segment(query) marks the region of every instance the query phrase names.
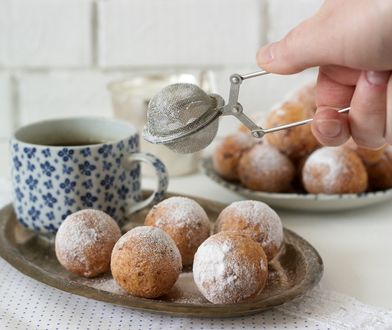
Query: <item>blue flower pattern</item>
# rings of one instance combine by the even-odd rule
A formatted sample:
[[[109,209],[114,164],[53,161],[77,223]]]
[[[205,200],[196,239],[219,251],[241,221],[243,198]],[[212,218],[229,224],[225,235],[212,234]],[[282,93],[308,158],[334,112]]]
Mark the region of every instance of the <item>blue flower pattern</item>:
[[[60,184],[60,188],[64,190],[66,192],[64,193],[69,193],[74,190],[75,186],[76,186],[76,182],[74,181],[69,180],[71,179],[66,178],[65,181]]]
[[[109,206],[103,211],[113,217],[115,215],[116,209],[112,207]]]
[[[107,192],[105,192],[105,202],[111,202],[113,200],[114,196],[114,194]]]
[[[62,173],[65,174],[71,174],[73,172],[73,168],[72,166],[68,166],[65,164],[63,164],[63,169]]]
[[[55,203],[57,203],[57,199],[50,193],[49,193],[45,195],[43,195],[43,199],[45,204],[46,205],[51,208],[53,208]]]
[[[83,162],[85,163],[79,165],[79,169],[82,174],[87,176],[91,176],[92,172],[96,169],[96,166],[87,161]]]
[[[38,197],[32,193],[30,191],[29,196],[29,201],[32,203],[36,203],[38,199]]]
[[[47,149],[43,149],[41,152],[44,157],[47,158],[51,156],[51,152],[49,148],[45,148]]]
[[[32,190],[36,188],[38,183],[38,180],[33,178],[31,174],[26,181],[25,181],[29,189]]]
[[[46,181],[43,183],[46,188],[49,189],[53,188],[53,184],[51,180],[47,180],[49,181]]]
[[[104,211],[119,221],[124,218],[128,207],[128,199],[141,200],[140,185],[140,164],[131,165],[130,170],[124,170],[121,164],[123,156],[138,151],[138,136],[133,136],[127,140],[114,144],[106,144],[95,147],[71,148],[59,148],[22,146],[17,143],[11,144],[15,189],[15,210],[19,220],[22,225],[34,230],[44,232],[55,232],[63,220],[72,213],[82,208],[96,208]],[[167,185],[167,177],[165,177],[165,169],[162,163],[154,158],[154,165],[162,175],[160,180],[161,188],[154,196],[155,201],[162,197]]]
[[[87,157],[91,155],[91,149],[89,148],[85,148],[81,150],[80,153],[85,157]]]
[[[126,180],[126,172],[123,172],[119,177],[120,181],[122,181],[122,182]]]
[[[112,145],[110,145],[104,144],[103,146],[98,149],[98,153],[102,155],[105,158],[107,158],[110,154],[112,150]]]
[[[90,189],[93,187],[93,183],[91,179],[89,179],[85,181],[82,183],[82,186],[89,190]]]
[[[117,145],[117,147],[121,152],[125,147],[124,141],[119,142]]]
[[[33,206],[28,210],[28,215],[30,216],[33,221],[35,221],[39,218],[40,214],[40,211],[38,210]]]
[[[50,161],[46,161],[42,164],[40,164],[41,169],[44,174],[49,177],[50,177],[55,170],[55,167],[48,162]]]
[[[48,232],[55,233],[57,232],[57,228],[53,225],[53,223],[48,224],[50,225],[45,225],[44,227]]]
[[[64,204],[67,206],[71,206],[75,204],[76,202],[76,200],[67,196],[65,196]]]
[[[24,195],[20,188],[18,186],[15,190],[15,196],[18,201],[21,201],[23,199]]]
[[[31,148],[27,147],[26,146],[23,150],[28,159],[32,159],[34,156],[37,150],[35,147]]]
[[[118,196],[121,200],[125,200],[127,195],[129,191],[129,189],[123,185],[117,190]]]
[[[35,169],[35,165],[29,161],[28,160],[27,167],[28,171],[33,172]]]
[[[112,163],[108,161],[104,160],[103,163],[103,169],[106,171],[110,171],[111,167],[112,167]]]
[[[63,215],[62,213],[61,219],[64,220],[71,214],[72,214],[72,211],[71,210],[67,210]]]
[[[16,155],[14,158],[13,156],[13,160],[14,168],[17,170],[15,171],[19,171],[19,170],[22,166],[22,164],[18,157]]]
[[[64,148],[58,152],[58,154],[62,159],[65,163],[66,162],[71,159],[72,159],[74,152],[74,150],[66,148]]]
[[[107,190],[113,185],[115,177],[113,176],[111,176],[107,174],[103,180],[101,182],[101,186],[102,186]]]
[[[97,197],[93,195],[89,192],[88,191],[85,195],[81,196],[81,199],[84,206],[89,207],[93,207],[94,201],[95,203],[98,199]]]

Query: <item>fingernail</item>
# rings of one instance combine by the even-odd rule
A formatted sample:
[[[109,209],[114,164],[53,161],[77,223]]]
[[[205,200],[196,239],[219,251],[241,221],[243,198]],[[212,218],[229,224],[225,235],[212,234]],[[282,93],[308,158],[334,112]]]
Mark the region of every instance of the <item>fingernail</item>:
[[[323,136],[331,138],[337,137],[341,132],[342,130],[342,126],[340,121],[335,119],[330,119],[326,120],[318,120],[317,123],[317,129]]]
[[[377,85],[385,85],[388,83],[391,73],[387,71],[367,71],[366,74],[366,78],[370,84]]]
[[[272,48],[273,44],[268,44],[260,49],[258,52],[257,57],[259,64],[267,64],[273,61],[274,57]]]

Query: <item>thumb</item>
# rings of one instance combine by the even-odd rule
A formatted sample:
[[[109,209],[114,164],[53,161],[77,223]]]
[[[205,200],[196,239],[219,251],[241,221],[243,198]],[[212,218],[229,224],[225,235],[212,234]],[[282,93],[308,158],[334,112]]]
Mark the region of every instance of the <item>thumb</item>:
[[[270,72],[281,74],[290,74],[300,72],[307,68],[327,64],[332,64],[334,55],[329,48],[335,47],[329,47],[325,32],[322,30],[327,28],[322,25],[318,18],[315,16],[305,21],[293,29],[280,41],[268,44],[261,48],[257,54],[257,64],[264,69]]]
[[[389,71],[391,67],[392,46],[390,40],[392,28],[391,18],[392,10],[392,1],[344,0],[326,0],[317,13],[294,28],[281,41],[261,47],[257,55],[258,65],[264,69],[273,73],[288,74],[299,72],[310,67],[328,65],[344,66],[361,70]]]

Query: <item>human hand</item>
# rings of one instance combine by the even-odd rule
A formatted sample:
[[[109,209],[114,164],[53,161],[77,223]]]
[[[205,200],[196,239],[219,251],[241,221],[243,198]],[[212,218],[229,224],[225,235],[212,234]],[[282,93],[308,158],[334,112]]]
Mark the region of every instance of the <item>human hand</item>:
[[[312,125],[312,130],[317,139],[323,144],[333,146],[343,144],[351,135],[357,144],[363,147],[377,148],[386,143],[392,144],[392,12],[392,1],[384,0],[326,0],[317,13],[294,28],[281,41],[261,47],[257,55],[258,65],[267,71],[280,74],[292,74],[317,65],[319,69],[316,91],[317,110]],[[335,110],[351,106],[350,114],[339,114]]]

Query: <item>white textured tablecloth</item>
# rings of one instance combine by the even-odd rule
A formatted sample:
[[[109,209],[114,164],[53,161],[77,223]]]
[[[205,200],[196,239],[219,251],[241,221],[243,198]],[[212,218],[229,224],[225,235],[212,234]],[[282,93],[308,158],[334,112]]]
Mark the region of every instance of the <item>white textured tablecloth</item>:
[[[392,311],[365,305],[353,298],[337,293],[324,290],[318,287],[302,297],[284,305],[256,315],[236,318],[221,319],[201,318],[188,318],[168,316],[138,311],[81,297],[55,289],[32,279],[22,274],[0,258],[0,329],[70,329],[74,330],[83,329],[180,329],[392,329]],[[10,201],[10,190],[8,182],[0,179],[0,206]]]

